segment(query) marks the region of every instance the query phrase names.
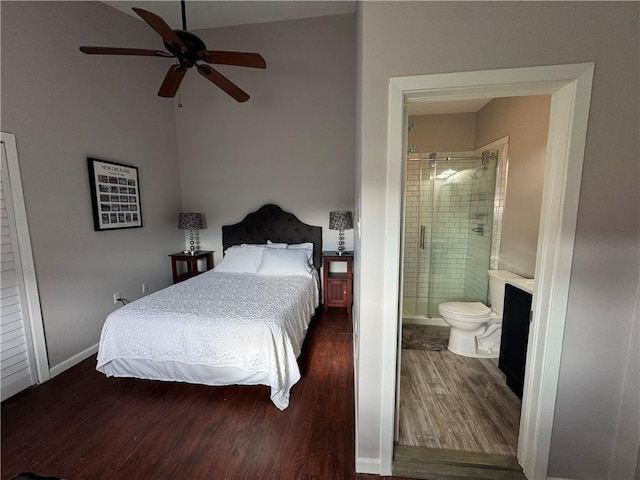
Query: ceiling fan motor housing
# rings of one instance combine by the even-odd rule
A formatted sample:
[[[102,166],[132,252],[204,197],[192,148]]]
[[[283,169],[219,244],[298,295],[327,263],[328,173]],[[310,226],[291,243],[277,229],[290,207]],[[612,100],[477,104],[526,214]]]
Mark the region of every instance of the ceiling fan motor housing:
[[[189,68],[195,65],[196,61],[200,59],[198,56],[198,52],[202,50],[206,50],[206,46],[200,38],[190,32],[182,30],[173,30],[187,48],[187,52],[183,52],[179,47],[164,41],[164,45],[171,54],[175,55],[181,65]]]

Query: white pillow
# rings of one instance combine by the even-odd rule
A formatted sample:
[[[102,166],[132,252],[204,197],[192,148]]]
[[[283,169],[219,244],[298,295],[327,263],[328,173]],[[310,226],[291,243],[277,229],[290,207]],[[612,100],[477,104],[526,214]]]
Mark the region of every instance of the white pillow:
[[[309,250],[313,251],[314,244],[310,242],[304,242],[306,243],[294,244],[289,244],[287,248],[292,249],[300,249]]]
[[[257,273],[262,261],[263,251],[263,247],[243,246],[233,246],[226,250],[224,258],[213,270],[217,272],[234,273]]]
[[[275,243],[269,240],[267,242],[267,246],[271,248],[287,248],[287,244],[285,243]]]
[[[311,276],[312,267],[309,266],[307,252],[306,250],[268,248],[264,250],[261,264],[257,273],[260,275],[274,275],[287,276],[296,275]]]
[[[309,265],[313,265],[313,252],[314,244],[310,242],[304,242],[306,243],[294,244],[289,244],[287,248],[294,250],[304,250],[307,254],[307,260]]]

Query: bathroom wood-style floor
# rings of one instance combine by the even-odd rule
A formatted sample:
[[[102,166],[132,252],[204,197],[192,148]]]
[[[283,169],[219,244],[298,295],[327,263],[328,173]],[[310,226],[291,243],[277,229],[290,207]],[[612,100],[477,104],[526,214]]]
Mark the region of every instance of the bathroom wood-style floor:
[[[521,402],[513,392],[506,386],[504,376],[494,360],[469,358],[455,355],[448,351],[440,352],[402,349],[399,440],[397,444],[462,451],[515,456],[517,448]]]

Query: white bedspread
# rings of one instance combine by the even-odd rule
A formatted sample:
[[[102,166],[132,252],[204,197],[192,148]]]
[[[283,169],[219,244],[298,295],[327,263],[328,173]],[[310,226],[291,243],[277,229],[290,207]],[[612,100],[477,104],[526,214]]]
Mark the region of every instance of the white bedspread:
[[[270,386],[272,402],[282,410],[289,405],[289,390],[301,378],[297,360],[312,315],[319,304],[318,277],[288,276],[264,276],[209,271],[125,305],[108,316],[102,331],[98,355],[97,369],[108,375],[115,374],[108,366],[111,361],[132,360],[167,362],[210,367],[235,367],[250,375],[260,373],[267,381],[261,382]],[[215,379],[198,378],[196,382],[212,385],[218,384]],[[167,378],[165,373],[161,379],[181,381],[185,378]]]

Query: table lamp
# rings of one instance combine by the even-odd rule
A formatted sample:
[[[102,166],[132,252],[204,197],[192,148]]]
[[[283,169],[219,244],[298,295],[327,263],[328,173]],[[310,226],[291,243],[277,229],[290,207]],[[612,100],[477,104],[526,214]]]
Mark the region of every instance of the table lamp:
[[[339,230],[338,243],[338,248],[337,253],[341,256],[344,250],[344,229],[353,229],[352,215],[351,211],[343,210],[338,211],[331,211],[330,214],[329,225],[329,229],[334,230]]]
[[[190,248],[189,252],[191,255],[195,255],[194,230],[198,230],[204,228],[202,217],[201,213],[179,213],[178,229],[188,229],[190,232]]]

